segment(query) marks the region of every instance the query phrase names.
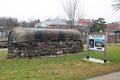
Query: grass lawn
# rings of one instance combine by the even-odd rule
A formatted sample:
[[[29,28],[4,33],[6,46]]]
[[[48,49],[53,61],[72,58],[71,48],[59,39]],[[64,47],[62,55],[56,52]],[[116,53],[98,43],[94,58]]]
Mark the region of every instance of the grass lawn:
[[[113,72],[118,71],[120,71],[120,45],[110,45],[107,47],[108,57],[108,61],[111,63],[107,64],[101,64],[89,62],[82,59],[83,58],[85,58],[86,47],[85,45],[84,51],[83,53],[71,55],[52,57],[45,58],[39,59],[6,59],[7,51],[8,50],[0,50],[0,80],[85,80],[89,78],[97,76],[102,75]],[[90,51],[90,56],[95,58],[102,59],[103,59],[103,53],[100,52]]]

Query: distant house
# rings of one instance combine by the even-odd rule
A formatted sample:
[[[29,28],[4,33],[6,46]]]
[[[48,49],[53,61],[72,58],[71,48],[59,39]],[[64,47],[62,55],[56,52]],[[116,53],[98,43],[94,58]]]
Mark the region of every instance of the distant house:
[[[120,23],[118,22],[114,22],[107,24],[107,28],[106,29],[108,33],[108,42],[112,42],[117,43],[119,42],[120,44]]]
[[[87,19],[79,19],[78,23],[82,25],[84,30],[88,29],[88,28],[93,22],[93,20]]]
[[[38,28],[49,28],[49,26],[51,23],[51,21],[49,20],[45,20],[47,21],[43,21],[42,23],[38,23],[33,27]]]
[[[70,27],[70,26],[67,22],[66,20],[62,19],[54,19],[52,20],[48,20],[44,21],[41,23],[36,24],[35,27],[38,28],[44,28],[57,29],[69,29]]]
[[[114,23],[109,23],[107,26],[107,32],[109,33],[113,33],[119,31],[120,31],[120,23],[118,22],[112,22]]]
[[[85,19],[79,19],[75,26],[74,27],[74,28],[79,30],[79,31],[84,33],[85,32],[86,32],[88,28],[93,22],[93,20]]]

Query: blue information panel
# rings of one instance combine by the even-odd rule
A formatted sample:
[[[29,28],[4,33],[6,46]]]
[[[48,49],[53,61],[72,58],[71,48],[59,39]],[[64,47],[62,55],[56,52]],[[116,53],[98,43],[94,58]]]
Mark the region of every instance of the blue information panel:
[[[105,35],[89,35],[89,50],[103,51],[105,50]]]

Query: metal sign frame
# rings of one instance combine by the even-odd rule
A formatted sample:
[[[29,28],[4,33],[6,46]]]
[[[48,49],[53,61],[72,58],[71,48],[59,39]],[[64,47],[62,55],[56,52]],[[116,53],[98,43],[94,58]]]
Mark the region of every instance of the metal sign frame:
[[[89,34],[91,33],[87,32],[87,51],[86,58],[89,59],[89,52],[90,50],[101,51],[104,53],[104,63],[107,63],[107,52],[106,48],[107,46],[107,32],[103,33],[95,33]]]

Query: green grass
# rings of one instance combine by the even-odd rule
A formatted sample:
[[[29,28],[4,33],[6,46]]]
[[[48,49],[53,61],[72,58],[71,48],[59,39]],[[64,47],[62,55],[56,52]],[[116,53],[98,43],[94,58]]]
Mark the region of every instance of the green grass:
[[[106,74],[109,73],[117,71],[120,71],[120,45],[109,45],[107,49],[108,57],[109,64],[102,64],[94,63],[83,60],[84,57],[85,59],[86,53],[85,55],[86,50],[86,46],[84,49],[84,52],[79,54],[59,56],[55,57],[51,57],[39,59],[6,59],[7,53],[7,51],[5,50],[0,50],[0,80],[84,80],[93,77]],[[90,56],[95,58],[102,59],[103,59],[103,53],[100,52],[90,51]]]

